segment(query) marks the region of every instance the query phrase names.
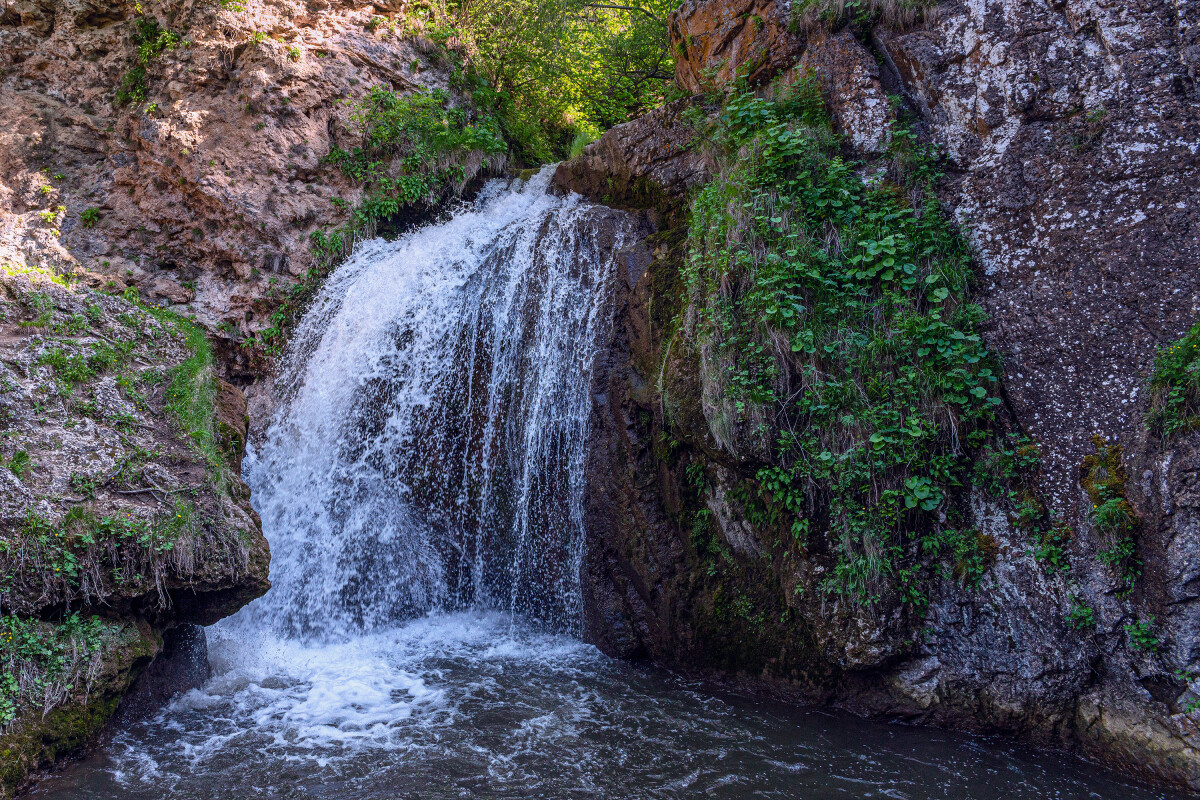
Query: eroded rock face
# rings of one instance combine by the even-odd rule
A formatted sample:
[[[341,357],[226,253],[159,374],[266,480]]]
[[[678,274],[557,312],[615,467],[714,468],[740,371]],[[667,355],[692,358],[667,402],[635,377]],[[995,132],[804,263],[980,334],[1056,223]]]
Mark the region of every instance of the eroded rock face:
[[[977,295],[993,319],[992,341],[1006,356],[1008,394],[1024,424],[1048,456],[1047,485],[1057,506],[1070,506],[1080,500],[1072,473],[1088,451],[1092,433],[1136,441],[1141,431],[1145,374],[1156,346],[1179,337],[1200,313],[1200,273],[1191,268],[1200,258],[1200,104],[1193,76],[1198,54],[1183,41],[1189,29],[1185,11],[1167,2],[1142,3],[1136,10],[1125,3],[1091,2],[1031,4],[995,0],[979,5],[943,4],[935,23],[909,33],[878,32],[879,51],[896,69],[907,93],[958,171],[945,196],[966,227],[980,259],[982,285]]]
[[[980,492],[973,497],[973,518],[995,558],[976,589],[947,580],[935,593],[921,623],[844,608],[821,594],[821,558],[763,560],[754,550],[770,548],[730,490],[748,458],[718,446],[699,408],[703,381],[683,336],[668,340],[679,284],[682,194],[705,181],[713,166],[686,144],[651,159],[639,143],[656,141],[652,114],[609,132],[577,161],[560,167],[560,181],[599,199],[634,206],[648,198],[668,213],[646,276],[618,297],[612,350],[602,377],[607,404],[596,408],[589,502],[590,546],[586,568],[590,636],[610,653],[647,657],[686,670],[717,671],[801,700],[832,702],[860,711],[979,730],[1015,732],[1038,742],[1074,747],[1128,771],[1200,789],[1200,747],[1188,676],[1200,673],[1200,520],[1197,516],[1197,434],[1163,441],[1145,430],[1146,384],[1156,348],[1179,337],[1200,314],[1199,117],[1194,26],[1186,9],[1166,3],[943,2],[928,21],[903,31],[811,28],[780,46],[784,60],[761,68],[751,55],[765,29],[746,25],[752,14],[783,19],[785,5],[766,13],[751,4],[688,3],[672,22],[675,42],[692,48],[679,65],[679,85],[692,91],[710,88],[742,66],[760,82],[793,66],[821,81],[836,128],[858,157],[868,160],[886,148],[895,114],[888,95],[899,96],[922,136],[945,147],[949,172],[940,189],[945,207],[959,218],[978,255],[979,279],[974,298],[990,315],[988,341],[1004,356],[1005,389],[1015,423],[1037,442],[1044,460],[1035,489],[1072,531],[1069,574],[1046,569],[1033,554],[1038,544],[1013,524],[1004,508]],[[1129,478],[1124,493],[1142,519],[1137,538],[1143,573],[1129,596],[1097,555],[1113,543],[1094,527],[1080,464],[1097,450],[1092,435],[1121,445],[1118,458]],[[687,524],[704,512],[744,576],[732,593],[708,580]],[[1133,646],[1126,625],[1153,617],[1157,653]],[[1083,606],[1093,610],[1095,626],[1070,624],[1068,617]],[[707,463],[708,484],[697,487],[686,466]],[[656,196],[655,175],[671,176],[674,185]],[[687,135],[673,129],[667,139],[686,143]],[[640,180],[638,192],[613,192]]]
[[[16,687],[5,684],[4,700],[15,705],[16,718],[0,718],[0,749],[6,753],[0,777],[0,797],[20,783],[28,772],[85,743],[110,716],[126,690],[181,625],[212,624],[268,591],[269,551],[246,487],[235,470],[243,449],[245,402],[238,390],[215,377],[211,363],[201,363],[182,321],[78,285],[66,288],[24,262],[15,251],[0,249],[0,507],[0,622],[11,641],[39,641],[49,657],[6,651],[3,668],[18,674]],[[38,680],[52,689],[32,691]]]
[[[732,78],[741,77],[756,83],[792,66],[804,47],[804,36],[792,30],[792,3],[769,0],[688,0],[670,16],[669,27],[676,63],[676,81],[680,87],[693,94],[728,83]]]
[[[445,87],[450,72],[415,41],[370,21],[390,10],[384,3],[277,0],[240,11],[215,3],[50,1],[7,4],[0,14],[0,103],[7,121],[0,129],[0,241],[63,271],[80,266],[120,289],[133,284],[161,303],[185,305],[221,340],[226,372],[244,382],[262,372],[235,343],[247,334],[266,328],[287,287],[314,265],[308,236],[315,230],[343,224],[362,191],[323,158],[336,145],[351,150],[361,142],[346,132],[352,108],[340,102],[379,84],[400,91],[418,86]],[[136,19],[155,20],[181,40],[149,61],[144,99],[121,104],[115,97],[122,80],[137,66],[133,37]]]

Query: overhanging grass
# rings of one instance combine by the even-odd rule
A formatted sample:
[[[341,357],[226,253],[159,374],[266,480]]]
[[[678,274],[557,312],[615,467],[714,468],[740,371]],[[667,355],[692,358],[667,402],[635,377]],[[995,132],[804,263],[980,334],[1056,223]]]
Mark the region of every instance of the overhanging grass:
[[[204,329],[191,320],[167,309],[144,304],[134,289],[126,291],[125,298],[183,337],[189,356],[182,362],[168,371],[168,384],[166,392],[166,409],[188,439],[194,450],[204,460],[215,488],[220,492],[227,491],[229,480],[229,466],[220,446],[218,434],[216,402],[217,380],[212,346]]]

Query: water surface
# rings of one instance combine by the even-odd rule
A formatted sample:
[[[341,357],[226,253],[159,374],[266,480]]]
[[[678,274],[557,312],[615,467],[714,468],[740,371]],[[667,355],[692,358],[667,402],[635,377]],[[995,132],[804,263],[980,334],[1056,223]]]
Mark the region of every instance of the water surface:
[[[656,670],[611,660],[574,638],[514,625],[508,615],[469,612],[426,618],[339,644],[306,647],[288,640],[250,640],[220,626],[209,631],[216,676],[205,687],[182,696],[155,717],[117,734],[101,752],[44,783],[33,795],[42,800],[212,800],[216,798],[309,798],[325,800],[398,800],[402,798],[794,798],[825,800],[857,798],[999,800],[1079,799],[1146,800],[1167,796],[1122,782],[1071,756],[1035,753],[1001,743],[927,729],[867,722],[842,715],[798,710],[721,695]]]

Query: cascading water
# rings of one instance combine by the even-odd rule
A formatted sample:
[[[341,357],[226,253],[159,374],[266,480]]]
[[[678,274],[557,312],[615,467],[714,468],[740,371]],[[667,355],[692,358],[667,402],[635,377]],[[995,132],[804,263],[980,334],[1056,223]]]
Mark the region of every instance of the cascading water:
[[[155,717],[118,732],[103,750],[68,768],[33,793],[58,800],[210,800],[215,797],[392,800],[399,798],[675,798],[679,797],[1072,799],[1164,797],[1108,778],[1067,758],[1018,754],[1014,749],[928,730],[889,726],[717,696],[677,678],[605,658],[578,640],[583,474],[592,363],[605,338],[615,259],[631,232],[627,217],[572,197],[550,196],[546,171],[525,185],[490,184],[471,208],[392,243],[370,242],[334,274],[299,328],[282,380],[284,399],[264,439],[247,459],[246,470],[272,551],[272,591],[208,633],[215,676],[201,689],[182,695]]]
[[[605,313],[614,258],[630,228],[625,217],[574,198],[548,195],[549,170],[515,190],[492,184],[469,211],[393,243],[373,242],[335,273],[302,323],[283,379],[289,395],[247,471],[257,507],[271,536],[273,590],[249,614],[285,633],[335,635],[372,628],[429,611],[473,607],[501,609],[567,630],[578,630],[583,468],[591,363],[609,325]]]

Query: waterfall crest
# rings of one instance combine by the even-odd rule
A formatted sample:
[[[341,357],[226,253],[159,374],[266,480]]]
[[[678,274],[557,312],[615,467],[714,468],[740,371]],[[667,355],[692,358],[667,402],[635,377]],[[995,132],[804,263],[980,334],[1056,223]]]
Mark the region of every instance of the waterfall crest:
[[[272,591],[246,611],[281,634],[320,637],[370,629],[422,613],[476,607],[514,612],[561,630],[578,631],[581,616],[579,582],[582,541],[582,491],[592,363],[609,329],[614,260],[633,231],[627,216],[572,196],[558,197],[547,192],[551,168],[524,182],[491,181],[473,204],[445,223],[424,227],[393,242],[370,241],[332,275],[298,327],[281,375],[284,399],[262,442],[249,456],[246,474],[272,545]]]

